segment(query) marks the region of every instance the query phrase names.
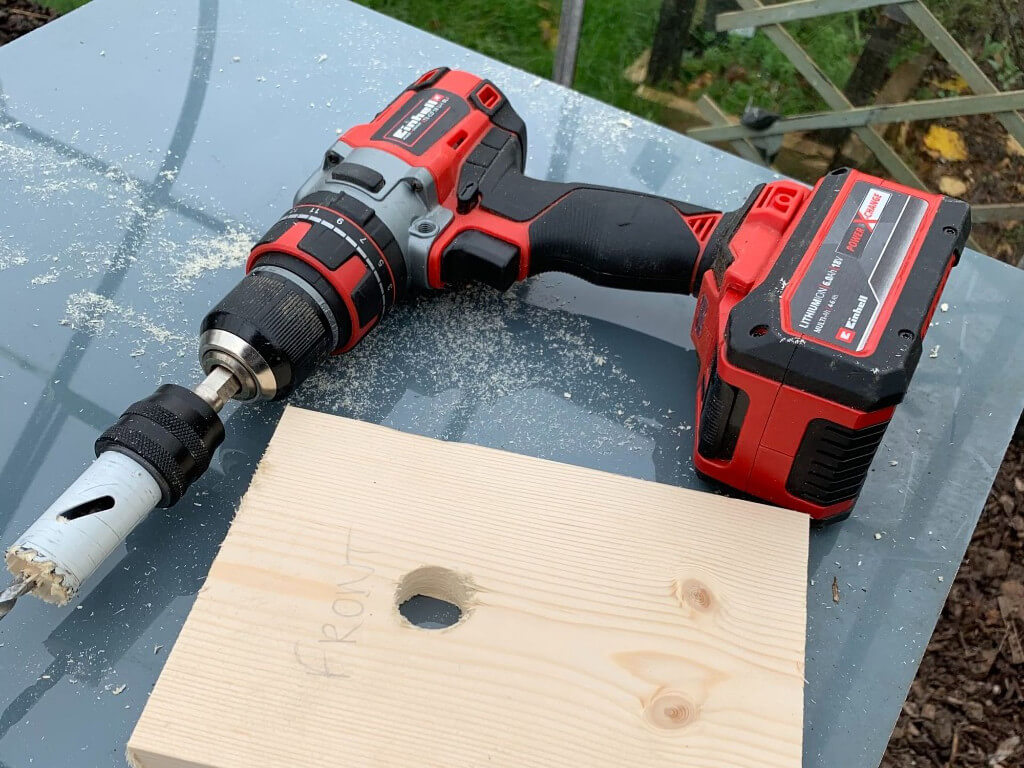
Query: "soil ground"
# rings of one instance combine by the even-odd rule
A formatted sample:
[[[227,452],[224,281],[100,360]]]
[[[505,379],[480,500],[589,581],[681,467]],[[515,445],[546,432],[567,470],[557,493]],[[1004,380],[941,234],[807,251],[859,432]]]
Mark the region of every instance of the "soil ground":
[[[1024,198],[1024,148],[1010,137],[1005,128],[991,114],[948,118],[936,122],[962,136],[966,146],[966,157],[962,160],[948,160],[925,148],[925,137],[933,124],[929,122],[910,123],[891,127],[886,133],[887,137],[933,191],[941,189],[943,179],[964,185],[963,191],[949,190],[974,205],[1017,202]],[[1003,222],[976,223],[972,229],[973,237],[982,251],[1002,261],[1024,267],[1024,222],[1008,220]],[[924,73],[920,82],[930,84],[956,81],[955,73],[944,60],[936,59]],[[951,91],[948,95],[958,95],[960,91]],[[965,87],[961,92],[965,95],[970,93]]]
[[[1024,438],[1019,438],[1010,445],[899,720],[882,764],[883,768],[1024,768],[1024,593]],[[942,161],[922,170],[930,176],[955,175],[969,185],[972,203],[1018,199],[1024,190],[1023,160],[1013,155],[1006,164],[1005,133],[990,117],[960,118],[943,124],[965,135],[973,161],[950,165]],[[0,0],[0,45],[53,19],[57,14],[28,0]],[[1016,262],[1024,226],[988,225],[975,231],[980,243],[999,259]],[[906,150],[921,144],[925,124],[911,128],[897,139]]]
[[[937,768],[1021,768],[1024,764],[1024,655],[1020,645],[1024,637],[1024,439],[1017,439],[1010,445],[907,700],[882,764],[884,768],[932,767]]]
[[[30,0],[0,0],[0,44],[6,43],[30,31],[52,19],[57,15],[53,10],[39,6]]]

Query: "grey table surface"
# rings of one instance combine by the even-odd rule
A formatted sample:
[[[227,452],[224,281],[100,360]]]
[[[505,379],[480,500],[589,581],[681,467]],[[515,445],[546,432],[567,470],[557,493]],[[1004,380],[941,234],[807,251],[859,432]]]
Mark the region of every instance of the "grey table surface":
[[[713,207],[735,207],[768,171],[353,5],[315,0],[175,0],[160,4],[96,0],[0,51],[0,539],[8,543],[89,463],[93,439],[123,408],[162,381],[195,381],[195,335],[200,316],[237,280],[249,243],[277,218],[338,129],[367,120],[420,72],[440,63],[487,75],[504,89],[530,126],[529,171],[534,176],[591,181],[648,190]],[[1024,274],[970,252],[954,271],[926,343],[939,354],[923,357],[909,395],[892,423],[851,520],[811,534],[808,600],[805,766],[872,766],[878,763],[1022,406]],[[614,292],[548,274],[503,296],[479,288],[398,309],[353,355],[335,360],[293,398],[295,403],[441,438],[470,442],[700,489],[690,461],[696,360],[687,334],[693,304],[689,298]],[[235,410],[227,422],[229,438],[213,469],[177,508],[151,515],[77,603],[64,611],[27,599],[0,628],[0,767],[123,765],[123,748],[280,413],[280,405]],[[842,602],[831,600],[835,577]]]

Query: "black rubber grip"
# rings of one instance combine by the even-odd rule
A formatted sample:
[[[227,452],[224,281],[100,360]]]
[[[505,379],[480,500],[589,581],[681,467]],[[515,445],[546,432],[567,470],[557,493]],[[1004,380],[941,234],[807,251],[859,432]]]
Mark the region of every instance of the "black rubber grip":
[[[267,362],[275,376],[277,387],[274,399],[284,398],[293,391],[332,350],[333,336],[329,319],[320,303],[297,283],[282,275],[269,272],[256,271],[248,274],[204,318],[201,331],[216,329],[230,332],[252,345]]]
[[[567,272],[599,285],[619,288],[689,294],[696,263],[700,255],[700,244],[683,218],[683,214],[700,213],[704,210],[650,195],[596,187],[581,186],[572,188],[542,211],[529,227],[529,270],[531,274],[549,271]],[[546,198],[547,183],[524,178],[518,183],[537,186],[537,196]]]
[[[162,386],[152,395],[129,406],[116,423],[106,430],[95,442],[96,456],[106,451],[115,450],[130,456],[146,467],[160,486],[162,495],[159,506],[168,507],[179,501],[190,485],[208,469],[214,452],[224,438],[224,428],[218,414],[200,397],[190,390],[177,385],[169,384]]]

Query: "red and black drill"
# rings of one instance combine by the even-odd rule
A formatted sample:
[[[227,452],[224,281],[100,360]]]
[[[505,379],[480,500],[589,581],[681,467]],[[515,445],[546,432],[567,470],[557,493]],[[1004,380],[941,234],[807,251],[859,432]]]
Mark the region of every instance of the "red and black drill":
[[[172,506],[204,471],[225,434],[218,413],[227,400],[283,399],[329,355],[349,351],[406,295],[476,280],[501,290],[542,271],[564,271],[603,286],[696,295],[698,300],[691,333],[700,362],[694,461],[700,473],[748,494],[826,520],[849,514],[895,407],[907,391],[937,299],[970,231],[970,211],[963,201],[925,193],[850,170],[834,170],[810,189],[789,180],[758,185],[739,209],[724,214],[662,197],[592,185],[547,182],[525,177],[526,126],[497,85],[468,73],[438,67],[416,80],[370,122],[349,129],[327,150],[321,166],[300,189],[295,203],[252,249],[245,277],[201,322],[200,358],[208,377],[193,390],[169,384],[132,406],[96,442],[97,460],[6,553],[16,582],[0,595],[0,616],[26,591],[63,604],[153,506]]]

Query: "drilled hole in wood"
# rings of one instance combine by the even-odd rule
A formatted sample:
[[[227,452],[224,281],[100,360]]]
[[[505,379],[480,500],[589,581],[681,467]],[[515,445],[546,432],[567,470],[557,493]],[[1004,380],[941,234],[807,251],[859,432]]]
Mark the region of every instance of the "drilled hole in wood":
[[[452,627],[464,621],[470,609],[470,601],[475,590],[469,577],[445,568],[434,566],[424,566],[408,573],[399,581],[395,596],[395,604],[400,615],[407,624],[423,629],[437,630]]]
[[[94,499],[88,500],[60,513],[58,519],[65,522],[75,520],[82,517],[111,509],[115,504],[115,499],[109,495],[105,495]]]

